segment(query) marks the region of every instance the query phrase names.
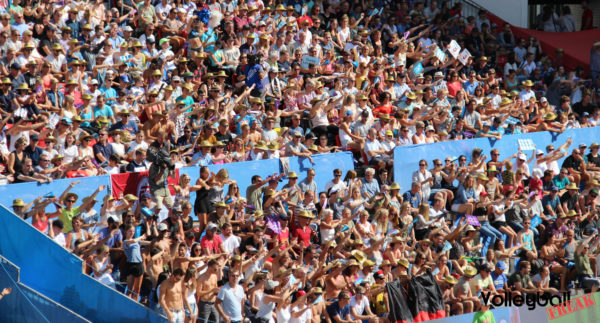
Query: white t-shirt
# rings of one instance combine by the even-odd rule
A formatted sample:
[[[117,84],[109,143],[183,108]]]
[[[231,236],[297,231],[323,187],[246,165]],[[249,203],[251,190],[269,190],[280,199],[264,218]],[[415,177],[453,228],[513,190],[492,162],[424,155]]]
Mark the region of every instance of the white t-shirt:
[[[58,244],[63,247],[66,247],[66,241],[65,236],[63,232],[61,232],[53,238],[53,242],[54,241]]]
[[[356,296],[352,296],[351,298],[350,305],[351,309],[353,307],[358,315],[362,315],[364,314],[365,308],[369,307],[369,302],[367,298],[363,296],[361,300],[357,302]],[[357,319],[355,318],[353,317],[353,319]]]
[[[305,311],[299,317],[295,318],[292,316],[289,321],[289,323],[303,323],[310,322],[312,318],[312,312],[310,309]],[[306,305],[302,306],[303,307],[296,306],[292,309],[292,313],[295,313],[300,311],[306,307]]]
[[[221,305],[225,314],[230,317],[231,321],[241,321],[243,308],[242,307],[242,302],[246,296],[244,291],[242,287],[238,284],[232,288],[227,282],[219,291],[217,297],[222,301]]]
[[[240,241],[241,241],[240,237],[233,235],[233,234],[228,237],[224,237],[223,234],[219,234],[223,242],[223,244],[225,251],[231,255],[234,255],[234,250],[240,246]]]

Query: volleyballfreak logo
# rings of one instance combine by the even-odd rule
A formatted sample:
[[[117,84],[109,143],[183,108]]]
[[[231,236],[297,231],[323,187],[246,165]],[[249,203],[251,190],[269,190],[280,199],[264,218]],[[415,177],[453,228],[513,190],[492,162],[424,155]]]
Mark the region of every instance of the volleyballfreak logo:
[[[558,295],[547,296],[544,294],[537,293],[533,294],[525,294],[525,296],[519,295],[513,295],[506,290],[504,294],[493,294],[490,292],[481,292],[481,299],[484,305],[492,305],[495,307],[507,307],[516,306],[520,307],[526,305],[529,310],[533,310],[537,307],[555,306],[559,306],[560,304],[569,302],[571,298],[569,291]]]
[[[548,319],[553,320],[573,313],[596,305],[596,302],[593,294],[585,294],[581,296],[573,299],[571,299],[556,305],[547,308]]]

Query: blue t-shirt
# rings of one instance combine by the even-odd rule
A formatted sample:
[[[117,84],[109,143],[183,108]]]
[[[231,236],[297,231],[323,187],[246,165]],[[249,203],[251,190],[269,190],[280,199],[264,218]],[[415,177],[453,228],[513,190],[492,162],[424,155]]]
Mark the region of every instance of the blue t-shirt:
[[[504,288],[507,283],[507,276],[503,273],[499,274],[499,275],[495,273],[495,271],[490,273],[491,277],[493,281],[494,286],[497,290],[500,289],[504,289]]]
[[[262,65],[261,64],[257,64],[247,70],[246,77],[246,84],[249,88],[250,87],[255,84],[255,89],[260,90],[264,88],[263,83],[260,74],[263,73]]]
[[[556,209],[560,203],[560,197],[556,194],[553,199],[550,193],[542,198],[542,202],[544,213],[544,214],[548,215],[547,207],[549,204],[552,209]]]
[[[421,203],[421,197],[419,193],[412,194],[411,191],[408,191],[403,194],[403,200],[409,202],[412,208],[418,208]]]
[[[370,183],[363,179],[362,182],[362,187],[361,192],[369,194],[370,197],[373,197],[380,192],[379,184],[378,183],[376,179],[373,179]]]
[[[333,319],[336,315],[339,315],[339,318],[343,320],[350,314],[350,307],[349,305],[343,306],[345,307],[340,308],[339,301],[336,301],[327,307],[327,311],[329,315],[329,317]]]

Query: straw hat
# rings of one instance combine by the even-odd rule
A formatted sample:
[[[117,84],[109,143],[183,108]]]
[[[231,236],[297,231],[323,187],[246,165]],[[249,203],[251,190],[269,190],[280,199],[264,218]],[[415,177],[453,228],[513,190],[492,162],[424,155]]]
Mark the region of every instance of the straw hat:
[[[301,217],[307,218],[314,219],[315,217],[313,213],[305,210],[303,210],[299,212],[298,216]]]
[[[526,86],[527,87],[531,87],[535,84],[530,80],[527,80],[523,82],[522,85]]]
[[[400,190],[401,188],[397,182],[393,182],[390,187],[390,190]]]
[[[463,271],[465,276],[471,276],[471,277],[476,275],[477,274],[477,270],[473,267],[471,266],[467,266]]]
[[[26,206],[24,205],[26,205],[22,199],[18,198],[16,199],[14,199],[13,202],[12,207]]]
[[[404,258],[400,258],[397,263],[402,266],[406,268],[407,269],[409,268],[410,264],[408,260]]]
[[[212,147],[213,145],[207,140],[203,140],[202,142],[201,140],[200,147]]]
[[[454,285],[458,282],[457,279],[452,276],[449,275],[444,278],[444,281],[449,284]]]
[[[566,189],[571,190],[571,189],[576,190],[580,189],[579,188],[575,183],[571,183],[567,185],[566,188]]]
[[[543,119],[545,121],[551,121],[555,120],[557,116],[556,115],[556,114],[552,112],[547,112],[549,113],[544,114]]]

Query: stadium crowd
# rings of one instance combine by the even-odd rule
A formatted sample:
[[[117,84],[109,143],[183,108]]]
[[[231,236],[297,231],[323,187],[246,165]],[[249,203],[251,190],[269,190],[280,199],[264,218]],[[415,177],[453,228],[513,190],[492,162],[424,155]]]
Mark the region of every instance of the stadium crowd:
[[[384,283],[432,274],[440,289],[446,316],[481,310],[480,293],[556,293],[576,288],[595,290],[599,285],[597,259],[599,144],[574,146],[570,139],[559,147],[549,145],[529,156],[493,150],[489,158],[476,148],[470,156],[420,162],[408,189],[392,182],[392,150],[397,146],[484,137],[500,140],[504,135],[597,126],[600,121],[600,77],[586,80],[584,68],[566,72],[560,48],[551,59],[535,39],[515,39],[510,25],[493,26],[482,9],[477,17],[463,17],[460,1],[450,8],[449,1],[407,2],[372,1],[334,2],[215,1],[61,2],[13,0],[2,16],[0,38],[2,180],[4,184],[133,172],[149,171],[150,190],[139,196],[106,194],[99,213],[94,210],[97,195],[108,189],[103,186],[80,201],[75,182],[59,196],[41,196],[32,202],[14,199],[13,211],[85,261],[83,271],[178,322],[244,322],[345,322],[354,321],[387,322],[392,304]],[[238,187],[224,168],[213,174],[205,166],[233,162],[296,156],[312,160],[311,155],[346,150],[353,151],[358,170],[336,171],[324,190],[318,190],[312,169],[303,180],[294,173],[253,176],[249,188]],[[182,174],[172,193],[166,187],[168,172],[161,154],[168,156],[173,167],[201,166],[197,179]],[[463,62],[444,52],[452,40],[472,54]],[[592,47],[592,57],[600,57],[600,42]],[[54,203],[55,213],[44,211]]]

